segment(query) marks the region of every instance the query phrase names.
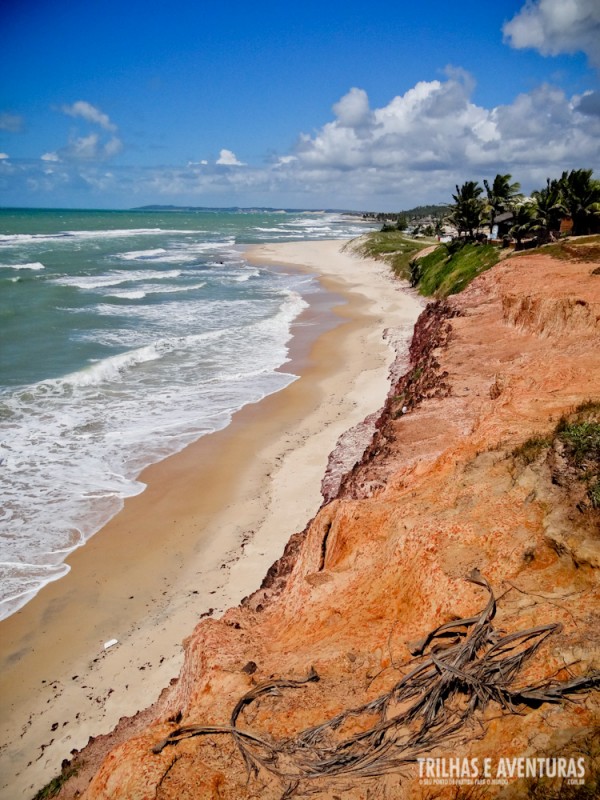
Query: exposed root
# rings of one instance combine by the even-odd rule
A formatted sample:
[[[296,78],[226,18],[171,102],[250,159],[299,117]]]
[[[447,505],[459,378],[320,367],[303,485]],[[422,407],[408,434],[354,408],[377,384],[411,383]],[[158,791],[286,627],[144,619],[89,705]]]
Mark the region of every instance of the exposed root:
[[[401,769],[438,745],[464,737],[467,723],[478,719],[491,701],[498,704],[504,713],[518,713],[519,707],[559,702],[576,693],[600,687],[600,672],[562,681],[547,679],[537,684],[519,687],[515,685],[518,673],[548,637],[561,629],[559,624],[549,624],[503,635],[494,629],[491,622],[495,615],[496,601],[488,581],[476,570],[466,579],[485,588],[489,594],[488,603],[478,615],[453,621],[438,627],[412,648],[416,665],[385,694],[360,707],[347,710],[320,725],[305,730],[286,740],[268,740],[236,727],[243,708],[264,694],[278,694],[281,689],[298,688],[319,678],[313,668],[304,680],[274,680],[259,685],[240,698],[233,711],[229,726],[190,725],[178,728],[152,749],[156,753],[184,739],[200,735],[229,734],[233,736],[249,772],[256,775],[262,767],[283,781],[286,797],[291,797],[302,782],[318,779],[372,778]],[[379,719],[375,725],[347,739],[335,734],[349,718],[377,714]]]

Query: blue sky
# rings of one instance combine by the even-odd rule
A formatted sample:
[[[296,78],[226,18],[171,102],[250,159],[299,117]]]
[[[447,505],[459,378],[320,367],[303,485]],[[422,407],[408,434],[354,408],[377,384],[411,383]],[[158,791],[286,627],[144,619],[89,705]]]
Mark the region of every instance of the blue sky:
[[[8,0],[0,13],[3,44],[0,55],[0,205],[96,207],[127,207],[149,203],[394,209],[447,200],[456,182],[510,172],[530,190],[567,168],[590,166],[600,175],[600,92],[600,3],[596,0],[521,0],[452,3],[424,0],[420,3],[304,2],[155,2],[100,0]]]

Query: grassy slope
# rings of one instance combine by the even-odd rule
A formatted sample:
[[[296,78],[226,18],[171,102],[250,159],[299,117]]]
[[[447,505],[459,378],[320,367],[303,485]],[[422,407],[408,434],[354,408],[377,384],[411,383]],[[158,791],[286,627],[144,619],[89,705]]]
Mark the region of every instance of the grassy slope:
[[[410,279],[410,270],[409,265],[412,259],[422,250],[434,243],[429,240],[415,240],[407,237],[398,231],[372,232],[352,243],[352,248],[361,256],[381,259],[390,265],[396,275],[401,278]]]
[[[514,253],[512,257],[516,257],[525,256],[537,253],[544,253],[563,260],[580,261],[600,261],[600,235],[593,235],[578,237],[577,239],[571,238],[555,243]]]
[[[425,296],[443,297],[460,292],[476,277],[496,264],[500,257],[500,248],[487,244],[482,245],[470,243],[458,248],[454,242],[451,246],[440,245],[432,252],[422,257],[418,253],[435,242],[431,240],[414,240],[395,230],[374,232],[362,237],[351,245],[359,255],[381,259],[388,263],[398,277],[408,280]],[[511,254],[511,258],[542,252],[557,258],[572,260],[600,261],[600,236],[588,236]]]
[[[442,297],[462,291],[474,278],[494,265],[499,259],[499,253],[497,248],[491,245],[483,245],[467,244],[454,253],[442,244],[436,250],[419,260],[417,271],[418,280],[416,284],[421,294],[428,296],[433,295]]]
[[[498,261],[498,249],[490,245],[481,245],[467,244],[457,252],[452,252],[444,245],[437,246],[434,251],[414,262],[421,250],[436,244],[435,240],[414,240],[397,231],[381,231],[368,234],[352,244],[352,248],[361,256],[381,259],[390,265],[396,275],[409,281],[418,288],[420,293],[427,296],[434,295],[441,297],[461,291],[478,275],[492,266]]]

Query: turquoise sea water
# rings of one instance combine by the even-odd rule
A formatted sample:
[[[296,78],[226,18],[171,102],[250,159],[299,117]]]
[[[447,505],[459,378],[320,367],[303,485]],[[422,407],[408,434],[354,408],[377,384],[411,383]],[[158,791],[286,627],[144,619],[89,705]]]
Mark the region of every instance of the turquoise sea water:
[[[314,278],[249,265],[243,258],[243,245],[251,243],[353,237],[365,231],[364,225],[334,214],[244,212],[0,210],[0,619],[25,604],[46,582],[60,578],[68,569],[62,561],[120,509],[125,498],[144,490],[137,477],[145,466],[179,450],[204,434],[225,427],[236,410],[288,385],[296,376],[285,371],[291,325],[318,287]]]

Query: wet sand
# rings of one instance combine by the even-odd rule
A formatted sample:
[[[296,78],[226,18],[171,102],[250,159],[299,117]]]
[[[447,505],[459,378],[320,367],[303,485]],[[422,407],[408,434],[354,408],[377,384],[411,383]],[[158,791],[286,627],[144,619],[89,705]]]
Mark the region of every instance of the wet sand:
[[[288,243],[251,248],[245,255],[258,264],[290,265],[317,274],[328,294],[314,295],[312,307],[295,322],[290,362],[281,369],[301,376],[284,390],[238,412],[227,429],[203,438],[180,453],[146,469],[139,478],[148,486],[143,493],[126,501],[123,510],[66,561],[72,569],[66,577],[45,587],[28,605],[0,624],[0,694],[2,706],[0,729],[0,798],[29,798],[59,771],[61,762],[93,736],[110,731],[122,716],[129,716],[153,703],[170,680],[178,674],[183,658],[182,642],[205,612],[220,613],[256,589],[294,531],[302,530],[321,505],[320,486],[329,453],[342,433],[381,406],[388,388],[388,368],[394,354],[382,337],[385,327],[400,327],[408,339],[422,303],[390,278],[386,266],[340,252],[340,241]],[[103,644],[114,637],[120,643],[104,651]]]

